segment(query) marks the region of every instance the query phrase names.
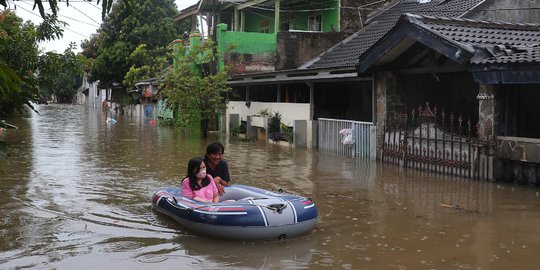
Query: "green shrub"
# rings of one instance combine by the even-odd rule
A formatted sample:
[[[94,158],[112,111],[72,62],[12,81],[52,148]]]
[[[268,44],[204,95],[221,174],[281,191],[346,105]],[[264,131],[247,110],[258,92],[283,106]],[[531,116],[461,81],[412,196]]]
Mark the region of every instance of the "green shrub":
[[[231,130],[231,135],[234,137],[238,136],[238,134],[246,134],[246,127],[244,125],[240,125],[236,127]]]
[[[281,125],[281,129],[283,138],[283,140],[285,140],[290,143],[293,143],[294,139],[293,127],[290,127],[282,123]]]

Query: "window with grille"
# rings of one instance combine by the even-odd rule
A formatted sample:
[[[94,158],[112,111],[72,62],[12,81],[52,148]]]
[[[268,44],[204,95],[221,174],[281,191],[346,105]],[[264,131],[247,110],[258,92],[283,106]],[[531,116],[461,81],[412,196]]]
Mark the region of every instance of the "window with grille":
[[[320,15],[316,15],[312,16],[309,16],[308,19],[308,30],[311,31],[322,31],[322,16]]]

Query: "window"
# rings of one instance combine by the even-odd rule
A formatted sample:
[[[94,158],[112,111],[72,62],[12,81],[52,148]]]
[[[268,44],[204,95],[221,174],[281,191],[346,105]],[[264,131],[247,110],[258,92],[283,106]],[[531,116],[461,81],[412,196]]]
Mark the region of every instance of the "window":
[[[284,14],[284,15],[280,17],[281,21],[280,26],[280,31],[288,31],[294,27],[293,22],[295,19],[295,18],[294,14],[293,14],[287,13],[289,14]]]
[[[260,28],[259,32],[262,33],[269,33],[269,21],[267,20],[265,20],[260,22]]]
[[[290,22],[283,22],[285,23],[281,23],[280,26],[280,31],[289,31],[290,27]]]
[[[308,30],[311,31],[322,31],[322,16],[320,15],[317,15],[313,16],[309,16],[308,19]]]

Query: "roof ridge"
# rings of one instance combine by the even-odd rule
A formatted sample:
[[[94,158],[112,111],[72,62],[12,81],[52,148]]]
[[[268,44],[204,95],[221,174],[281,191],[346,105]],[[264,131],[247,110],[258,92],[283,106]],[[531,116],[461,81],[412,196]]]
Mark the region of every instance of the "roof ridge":
[[[473,26],[469,24],[473,23],[477,27],[487,26],[485,27],[488,28],[511,29],[516,30],[540,30],[540,24],[527,23],[505,22],[498,21],[496,22],[492,21],[478,20],[463,18],[458,18],[438,16],[426,15],[415,14],[409,13],[405,13],[403,16],[407,17],[408,20],[412,22],[419,21],[423,23],[451,22],[458,25]]]

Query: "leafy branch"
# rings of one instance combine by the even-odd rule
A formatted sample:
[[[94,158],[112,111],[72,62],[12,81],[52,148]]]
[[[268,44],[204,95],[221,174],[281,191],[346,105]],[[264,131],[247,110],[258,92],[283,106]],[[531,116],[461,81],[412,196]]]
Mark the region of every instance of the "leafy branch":
[[[199,45],[193,45],[188,48],[181,44],[177,51],[186,53],[180,53],[176,60],[176,64],[174,68],[168,72],[160,84],[161,90],[160,95],[167,100],[170,107],[178,112],[181,120],[181,127],[186,127],[200,119],[203,136],[207,136],[208,126],[208,121],[212,115],[225,109],[226,105],[225,95],[232,90],[227,83],[229,76],[226,70],[217,71],[215,61],[217,58],[214,48],[214,42],[207,41]]]

